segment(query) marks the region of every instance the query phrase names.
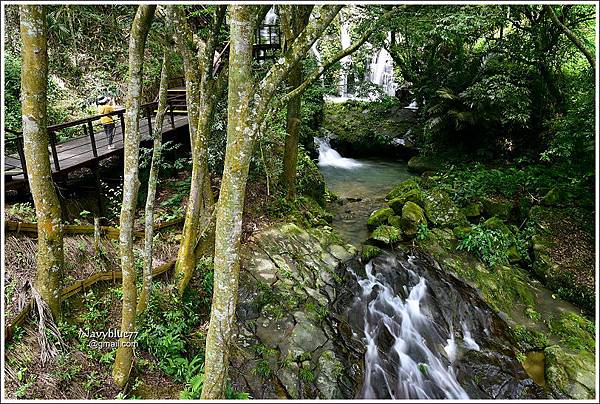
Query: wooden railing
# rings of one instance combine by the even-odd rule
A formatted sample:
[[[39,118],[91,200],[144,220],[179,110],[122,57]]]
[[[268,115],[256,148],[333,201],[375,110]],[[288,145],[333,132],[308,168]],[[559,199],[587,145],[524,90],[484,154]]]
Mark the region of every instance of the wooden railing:
[[[47,127],[49,142],[49,153],[53,163],[54,167],[53,171],[57,172],[61,170],[60,166],[61,162],[57,150],[58,140],[57,133],[66,129],[75,128],[74,131],[83,131],[83,136],[78,136],[68,139],[69,141],[89,137],[90,143],[76,144],[70,148],[63,148],[61,152],[77,149],[83,149],[82,151],[71,155],[67,158],[75,158],[88,152],[90,146],[94,158],[98,157],[98,147],[96,143],[95,128],[101,127],[101,124],[96,121],[103,117],[116,117],[120,124],[121,130],[121,134],[124,140],[125,128],[125,109],[119,109],[113,112],[95,115],[73,121],[52,125]],[[12,136],[7,139],[7,150],[12,150],[16,149],[25,179],[27,179],[27,169],[24,151],[23,138],[22,133],[7,128],[6,132]],[[142,114],[147,120],[149,134],[152,134],[152,119],[155,114],[155,110],[158,102],[154,101],[141,106]],[[174,117],[176,108],[185,108],[185,103],[180,103],[177,98],[168,99],[168,112],[170,119],[171,126],[175,128],[175,121]]]

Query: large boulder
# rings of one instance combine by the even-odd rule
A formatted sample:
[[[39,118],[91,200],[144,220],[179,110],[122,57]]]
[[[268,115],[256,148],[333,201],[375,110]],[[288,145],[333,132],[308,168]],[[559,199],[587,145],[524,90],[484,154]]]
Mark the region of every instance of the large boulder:
[[[588,351],[568,352],[558,345],[554,345],[545,349],[545,377],[548,386],[557,399],[586,400],[594,399],[595,393],[596,372],[594,355]]]
[[[403,205],[402,212],[402,216],[401,225],[404,235],[408,237],[408,238],[412,238],[416,235],[419,225],[427,223],[423,210],[420,206],[413,202],[410,201]]]
[[[421,174],[428,171],[436,171],[440,169],[440,165],[435,161],[431,159],[421,156],[413,156],[408,162],[408,170],[415,173]]]
[[[391,200],[388,201],[388,205],[393,209],[396,214],[401,214],[404,204],[410,201],[411,202],[415,203],[421,207],[424,207],[424,203],[425,197],[423,192],[420,188],[416,188],[408,191]]]
[[[424,204],[425,213],[429,221],[436,227],[453,227],[465,224],[467,223],[466,217],[452,200],[446,192],[441,190],[433,189],[426,194]]]
[[[390,208],[386,207],[374,211],[370,216],[367,222],[367,227],[371,232],[381,225],[387,223],[388,218],[394,214],[394,211]]]
[[[386,200],[389,201],[396,198],[400,197],[410,191],[414,189],[420,189],[420,186],[415,178],[411,178],[402,182],[394,187],[386,196]]]

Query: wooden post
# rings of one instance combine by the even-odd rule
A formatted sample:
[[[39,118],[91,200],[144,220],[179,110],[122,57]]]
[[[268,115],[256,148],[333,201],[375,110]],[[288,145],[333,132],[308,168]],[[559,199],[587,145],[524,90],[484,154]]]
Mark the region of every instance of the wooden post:
[[[91,120],[88,120],[87,124],[89,136],[90,136],[91,143],[93,155],[94,157],[98,157],[97,149],[95,140],[95,136]]]
[[[170,102],[170,116],[171,124],[172,128],[175,128],[174,117],[174,106],[172,102]]]
[[[124,111],[121,111],[119,115],[120,117],[121,128],[122,132],[122,137],[124,143],[125,135],[125,126],[124,115]]]
[[[146,113],[148,125],[148,133],[150,138],[152,138],[152,110],[151,106],[146,106]]]
[[[59,159],[58,158],[56,147],[56,135],[54,131],[50,130],[49,131],[49,138],[51,150],[52,158],[53,156],[54,167],[56,172],[60,171]]]
[[[100,217],[94,217],[94,250],[96,255],[100,255],[100,242],[101,230]]]
[[[26,161],[24,153],[23,142],[22,134],[16,134],[16,141],[19,158],[21,163],[21,167],[23,171],[24,179],[28,180]]]

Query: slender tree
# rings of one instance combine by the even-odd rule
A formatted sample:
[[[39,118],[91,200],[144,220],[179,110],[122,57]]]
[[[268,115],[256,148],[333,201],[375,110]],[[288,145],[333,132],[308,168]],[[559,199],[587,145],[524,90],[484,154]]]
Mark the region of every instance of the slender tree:
[[[341,6],[321,6],[314,9],[313,18],[287,51],[277,61],[258,84],[254,82],[252,72],[253,36],[256,25],[258,8],[254,6],[231,5],[229,9],[230,38],[227,145],[222,182],[217,206],[214,265],[214,282],[210,324],[206,344],[205,377],[202,395],[203,399],[223,398],[225,383],[227,375],[228,351],[237,300],[240,263],[239,254],[246,183],[254,144],[260,125],[267,113],[269,104],[279,86],[293,67],[309,50],[316,39],[320,37],[340,10]]]
[[[206,222],[201,220],[202,215],[210,217],[214,203],[208,172],[208,138],[216,104],[222,88],[219,78],[214,75],[214,60],[219,34],[226,11],[226,6],[218,6],[214,9],[210,34],[206,41],[194,36],[186,20],[182,6],[169,6],[169,14],[174,26],[174,37],[177,48],[183,57],[186,83],[186,94],[192,150],[192,170],[190,191],[186,209],[185,220],[175,268],[175,278],[180,293],[184,292],[196,266],[196,249],[201,233],[201,223]],[[225,68],[221,72],[221,78],[226,72]],[[194,44],[192,50],[189,44]]]
[[[137,11],[132,24],[129,43],[129,79],[126,103],[125,137],[124,142],[124,169],[123,200],[120,219],[120,249],[123,290],[123,300],[121,330],[122,334],[116,354],[115,363],[113,369],[113,378],[118,387],[123,388],[126,384],[131,370],[133,357],[132,337],[135,330],[136,310],[136,283],[135,260],[133,252],[133,225],[139,186],[138,172],[140,135],[139,126],[142,86],[143,59],[146,40],[157,6],[145,5],[140,5]]]
[[[150,295],[152,283],[153,252],[154,208],[161,156],[162,142],[162,131],[163,123],[167,108],[167,93],[170,74],[170,64],[171,52],[167,44],[164,51],[160,83],[159,88],[158,101],[156,117],[153,133],[153,147],[148,184],[148,189],[145,208],[145,225],[144,264],[142,290],[137,305],[136,312],[138,316],[144,312],[147,306],[148,299]]]
[[[38,5],[21,5],[20,10],[20,29],[22,41],[22,65],[21,76],[22,122],[25,158],[28,171],[28,180],[35,206],[38,226],[37,268],[35,286],[43,300],[47,303],[56,321],[60,316],[60,280],[64,263],[63,242],[63,233],[60,202],[53,183],[48,152],[49,140],[47,130],[47,91],[48,73],[47,32],[45,7]]]
[[[301,118],[301,94],[290,98],[287,105],[286,126],[286,135],[284,148],[283,165],[283,183],[287,191],[287,197],[289,201],[296,196],[296,182],[297,170],[298,148]],[[284,50],[292,43],[308,23],[308,19],[312,10],[313,6],[297,5],[287,6],[288,8],[282,17],[282,30],[284,34],[285,44]],[[299,61],[291,70],[287,79],[288,86],[293,89],[299,86],[302,82],[302,61]]]

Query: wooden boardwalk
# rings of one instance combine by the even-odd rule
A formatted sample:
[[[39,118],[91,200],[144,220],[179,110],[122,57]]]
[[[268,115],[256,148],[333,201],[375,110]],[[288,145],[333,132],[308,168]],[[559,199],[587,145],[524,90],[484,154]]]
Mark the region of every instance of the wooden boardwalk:
[[[50,144],[48,157],[50,161],[53,176],[60,176],[80,168],[92,166],[103,160],[115,155],[123,154],[123,121],[119,122],[119,117],[122,118],[123,110],[121,110],[119,115],[112,118],[116,121],[113,142],[114,149],[108,149],[108,140],[100,123],[92,117],[76,122],[72,125],[68,123],[54,126],[55,127],[83,127],[84,134],[60,143]],[[5,189],[13,189],[25,185],[27,181],[23,168],[22,159],[19,152],[4,156]],[[182,105],[174,106],[171,114],[167,113],[164,118],[162,130],[163,135],[182,129],[188,125],[188,117]],[[142,116],[140,122],[141,142],[151,140],[151,131],[156,125],[155,116]],[[182,89],[174,88],[171,93],[181,93]],[[94,139],[88,134],[94,130]],[[152,103],[148,105],[152,108]]]

